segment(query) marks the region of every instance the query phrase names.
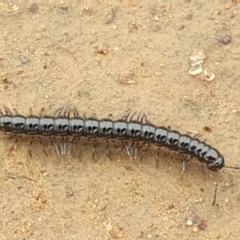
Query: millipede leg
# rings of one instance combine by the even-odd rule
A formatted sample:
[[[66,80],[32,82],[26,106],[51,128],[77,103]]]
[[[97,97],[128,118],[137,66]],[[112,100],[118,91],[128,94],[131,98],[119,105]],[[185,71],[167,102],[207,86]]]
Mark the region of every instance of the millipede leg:
[[[185,172],[187,163],[189,162],[191,158],[187,158],[181,161],[182,172],[181,173],[182,177],[184,173]]]
[[[28,151],[30,157],[32,158],[32,146],[34,138],[32,135],[31,140],[29,144]],[[45,150],[44,146],[40,137],[38,137],[41,148],[46,157],[48,157],[48,156]]]
[[[138,144],[135,143],[136,147],[135,145],[132,149],[133,149],[133,159],[136,160],[137,158],[138,150],[139,152]]]
[[[12,111],[10,110],[11,109],[5,106],[3,106],[4,110],[5,110],[5,114],[9,115],[13,115]]]
[[[80,116],[79,115],[79,113],[76,107],[77,106],[71,105],[67,105],[65,106],[60,108],[56,110],[54,116],[56,117],[63,116],[69,118],[70,118],[71,112],[72,112],[74,117]]]
[[[183,176],[184,173],[186,168],[186,161],[184,160],[182,160],[181,163],[182,170],[181,175]]]
[[[29,116],[32,117],[33,115],[33,110],[30,106],[29,111]]]
[[[201,138],[203,136],[200,134],[196,134],[192,136],[194,137],[192,138]],[[208,139],[203,140],[206,141]]]
[[[127,141],[121,140],[120,141],[120,151],[124,151],[122,152],[126,153],[125,150],[125,142]]]
[[[74,118],[75,117],[79,116],[79,113],[77,108],[76,107],[76,106],[69,104],[71,105],[67,105],[66,107],[63,107],[64,113],[62,114],[66,117],[70,118],[71,113],[73,113]]]
[[[13,138],[14,140],[15,135],[9,135],[5,144],[5,146],[9,144],[10,143]],[[8,133],[3,133],[6,135]]]
[[[17,115],[19,114],[18,110],[15,108],[13,108],[14,114]]]
[[[110,155],[109,150],[108,140],[106,140],[106,153],[108,158],[112,161],[113,160]]]
[[[170,169],[171,157],[169,157],[167,163],[167,171]]]
[[[146,118],[146,114],[142,111],[140,111],[139,115],[138,113],[137,121],[142,122],[140,123],[145,123]]]
[[[128,141],[123,141],[124,149],[125,152],[128,156],[129,158],[131,154],[129,150],[131,147],[129,147]]]
[[[46,151],[45,150],[41,137],[39,137],[39,140],[41,148],[46,157],[48,157],[48,155]]]
[[[32,135],[31,140],[29,144],[28,151],[28,155],[29,153],[30,158],[32,158],[32,145],[34,137]]]
[[[130,147],[126,145],[125,147],[125,151],[127,154],[130,159],[131,152],[130,154],[131,147]]]
[[[63,137],[61,139],[61,155],[66,155],[67,153],[66,148],[67,150],[67,145],[66,147],[67,143],[66,140],[67,142],[67,138]]]
[[[70,155],[73,150],[80,139],[78,136],[77,138],[73,138],[71,142],[70,140],[70,143],[67,155]]]
[[[14,134],[15,140],[13,144],[9,150],[8,153],[9,155],[11,151],[13,151],[14,148],[17,144],[19,140],[20,134],[19,136],[15,135]]]
[[[150,148],[150,144],[148,144],[146,148],[145,146],[145,149],[142,154],[140,160],[141,161],[143,161],[143,159],[146,154]],[[141,147],[145,144],[142,144],[140,148],[143,148]]]
[[[156,162],[156,168],[160,167],[159,166],[159,158],[160,152],[160,148],[158,148]]]
[[[115,149],[118,154],[119,152],[119,145],[116,143],[117,142],[113,140],[113,144]]]
[[[71,140],[69,144],[68,150],[67,151],[67,155],[70,155],[74,147],[75,146],[73,142],[75,140]]]
[[[63,108],[62,106],[61,108],[59,108],[55,111],[54,116],[55,117],[57,117],[61,115]]]
[[[41,108],[40,112],[39,116],[40,114],[40,117],[43,117],[44,116],[45,108]]]
[[[218,176],[217,177],[217,181],[215,186],[213,199],[212,206],[214,206],[216,204],[217,192],[220,181],[220,171],[218,168],[217,172]]]
[[[72,108],[73,106],[73,111],[74,117],[75,117],[79,116],[79,112],[77,108],[75,108],[77,107],[73,105]]]
[[[153,124],[153,123],[147,119],[147,116],[145,112],[143,112],[143,123],[147,124],[145,123],[150,124],[154,125]]]
[[[92,154],[92,159],[95,160],[95,151],[96,145],[96,141],[94,139],[93,143]]]
[[[79,155],[79,159],[81,157],[83,150],[87,145],[89,140],[85,142],[83,146],[82,144],[82,148],[80,150]]]
[[[132,157],[135,159],[136,159],[138,149],[136,145],[136,142],[132,141],[129,147],[129,143],[128,141],[124,141],[124,145],[123,143],[125,152],[127,154],[129,158]]]
[[[137,155],[139,151],[143,145],[144,144],[140,144],[139,142],[133,142],[132,147],[131,145],[132,152],[132,156],[135,161],[137,159]]]
[[[131,121],[137,112],[138,111],[135,111],[129,110],[126,115],[125,114],[122,118],[122,120],[125,120],[129,122],[130,121]]]
[[[60,155],[58,146],[57,145],[56,139],[53,137],[54,138],[50,138],[51,144],[54,150],[57,154],[58,155]]]
[[[68,117],[69,116],[70,118],[70,114],[69,105],[67,105],[66,108],[63,108],[63,116]]]
[[[205,174],[204,166],[203,162],[201,165],[202,167],[202,173]]]

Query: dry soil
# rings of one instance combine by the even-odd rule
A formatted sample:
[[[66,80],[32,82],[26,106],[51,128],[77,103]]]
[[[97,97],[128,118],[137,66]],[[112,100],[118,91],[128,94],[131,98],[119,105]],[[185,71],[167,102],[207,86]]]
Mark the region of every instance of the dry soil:
[[[145,1],[85,1],[58,2],[50,1],[0,1],[0,103],[25,115],[29,114],[30,108],[37,116],[43,107],[50,116],[60,107],[72,103],[78,108],[80,113],[99,118],[110,117],[114,120],[122,117],[127,109],[144,110],[152,123],[193,135],[200,134],[200,138],[218,149],[225,157],[226,165],[239,165],[240,143],[239,139],[240,127],[240,82],[239,78],[240,60],[240,6],[237,1],[201,0]],[[146,155],[143,161],[130,159],[122,153],[117,154],[111,147],[114,156],[112,161],[105,155],[105,144],[100,142],[95,154],[97,160],[93,161],[91,155],[92,149],[91,145],[84,150],[81,158],[70,156],[57,157],[47,143],[46,149],[48,157],[42,152],[39,142],[35,140],[32,146],[32,158],[28,153],[30,138],[19,137],[16,147],[9,153],[9,145],[14,144],[16,137],[6,146],[7,136],[1,133],[0,146],[0,214],[0,239],[177,239],[238,239],[240,232],[240,171],[225,168],[221,173],[221,183],[218,190],[216,207],[211,206],[217,175],[204,169],[205,175],[199,162],[194,158],[187,164],[185,174],[181,175],[181,154],[173,153],[166,149],[160,151],[159,167],[154,166],[158,151],[153,148]],[[189,74],[190,65],[189,57],[200,52],[205,55],[204,68],[214,73],[216,77],[210,82],[205,80],[202,74],[194,76]]]

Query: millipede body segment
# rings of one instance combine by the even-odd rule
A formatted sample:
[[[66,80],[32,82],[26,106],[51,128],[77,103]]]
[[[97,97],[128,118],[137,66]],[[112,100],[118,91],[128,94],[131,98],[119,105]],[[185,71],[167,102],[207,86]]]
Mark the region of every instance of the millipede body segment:
[[[77,110],[73,110],[75,116],[71,117],[68,110],[64,112],[60,109],[54,117],[48,116],[39,117],[33,116],[25,116],[18,114],[13,115],[9,110],[0,116],[0,130],[16,134],[47,136],[53,137],[58,136],[62,137],[67,136],[77,139],[84,137],[90,139],[98,138],[108,140],[106,139],[137,141],[142,143],[153,144],[159,147],[163,146],[171,150],[175,150],[197,158],[201,162],[206,164],[208,169],[212,171],[218,171],[224,167],[224,157],[214,148],[202,141],[188,135],[184,135],[178,132],[179,131],[170,130],[164,127],[158,127],[152,124],[135,121],[120,120],[116,121],[105,119],[84,118],[79,116]]]

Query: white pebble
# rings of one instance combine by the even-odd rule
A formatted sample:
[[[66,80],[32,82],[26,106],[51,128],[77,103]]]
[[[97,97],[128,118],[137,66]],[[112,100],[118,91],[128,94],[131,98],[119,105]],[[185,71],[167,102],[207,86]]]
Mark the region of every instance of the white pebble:
[[[192,226],[193,225],[193,221],[190,219],[188,219],[187,222],[187,226]]]
[[[211,81],[215,79],[215,74],[209,71],[205,70],[204,69],[203,75],[204,73],[204,77],[206,81]]]
[[[153,236],[149,233],[147,236],[148,239],[151,239],[152,237]]]
[[[195,65],[191,67],[189,71],[189,74],[194,76],[199,74],[203,72],[202,64],[198,63],[200,64],[193,64]]]

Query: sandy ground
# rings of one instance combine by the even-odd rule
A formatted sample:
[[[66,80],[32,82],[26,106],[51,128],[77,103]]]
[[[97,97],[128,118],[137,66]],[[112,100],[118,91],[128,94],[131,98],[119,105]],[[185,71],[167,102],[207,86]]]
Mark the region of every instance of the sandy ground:
[[[29,108],[38,115],[42,108],[50,115],[60,107],[70,103],[76,105],[81,113],[99,118],[110,117],[115,120],[121,118],[127,109],[145,110],[150,121],[157,125],[167,126],[192,135],[201,134],[201,138],[218,149],[225,157],[226,165],[239,165],[240,144],[239,140],[240,126],[240,83],[239,79],[240,29],[240,6],[238,2],[226,1],[188,0],[135,2],[130,0],[111,3],[102,0],[95,3],[89,1],[57,3],[50,1],[35,2],[25,1],[1,1],[0,6],[0,100],[1,104],[15,108],[22,114],[29,114]],[[240,171],[229,169],[222,169],[216,207],[211,205],[216,178],[216,174],[205,170],[205,175],[198,161],[194,159],[188,164],[182,178],[180,162],[182,156],[163,149],[160,154],[159,169],[155,165],[157,150],[152,148],[142,161],[129,159],[123,154],[116,154],[112,148],[113,162],[106,157],[104,142],[100,142],[96,152],[97,161],[93,161],[91,157],[92,146],[88,146],[80,159],[74,156],[57,157],[48,144],[46,150],[49,156],[45,156],[37,140],[33,144],[32,150],[33,154],[31,159],[28,153],[30,138],[20,138],[16,148],[8,154],[9,145],[6,146],[6,136],[1,133],[0,146],[1,161],[0,182],[0,207],[1,211],[0,228],[0,239],[194,239],[238,239],[240,232]],[[204,68],[214,73],[217,77],[211,82],[206,81],[201,74],[194,76],[189,75],[189,56],[200,51],[205,55]]]

